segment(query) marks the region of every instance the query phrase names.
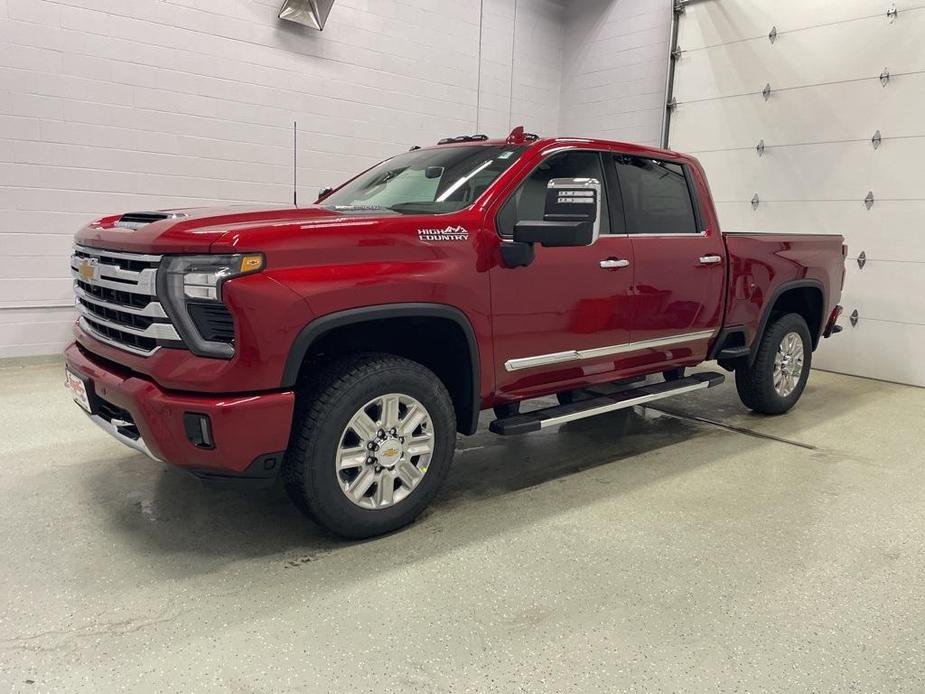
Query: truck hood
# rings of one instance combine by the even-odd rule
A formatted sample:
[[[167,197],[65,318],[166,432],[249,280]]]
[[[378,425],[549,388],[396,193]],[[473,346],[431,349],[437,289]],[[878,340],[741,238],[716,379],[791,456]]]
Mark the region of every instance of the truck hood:
[[[361,217],[367,221],[387,217],[394,218],[396,213],[385,211],[346,214],[317,206],[297,208],[291,206],[274,208],[250,206],[219,207],[168,210],[157,213],[134,213],[105,217],[86,226],[77,233],[76,240],[79,244],[129,252],[150,253],[208,253],[211,245],[229,234],[261,233],[258,227],[277,224],[321,224]],[[139,215],[168,214],[168,218],[137,224],[130,221]],[[127,228],[125,220],[134,226]]]

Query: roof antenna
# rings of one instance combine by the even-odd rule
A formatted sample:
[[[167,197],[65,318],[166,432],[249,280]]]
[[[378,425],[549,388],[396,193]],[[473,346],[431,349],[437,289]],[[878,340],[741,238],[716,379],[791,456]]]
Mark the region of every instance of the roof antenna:
[[[295,120],[293,123],[293,205],[298,208],[297,193],[297,123]]]

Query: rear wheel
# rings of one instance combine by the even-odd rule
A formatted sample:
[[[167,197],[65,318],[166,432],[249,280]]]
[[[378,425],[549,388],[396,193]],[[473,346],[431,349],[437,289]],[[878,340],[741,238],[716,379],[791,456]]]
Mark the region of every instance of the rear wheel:
[[[781,414],[792,408],[800,398],[805,387],[811,365],[812,351],[812,340],[806,322],[799,314],[792,313],[781,316],[768,326],[761,338],[754,361],[750,367],[746,362],[736,369],[736,386],[741,401],[752,410],[766,414]]]
[[[283,472],[287,493],[299,508],[331,531],[349,538],[364,538],[394,530],[413,521],[435,495],[447,474],[454,451],[456,423],[452,403],[447,391],[435,374],[415,362],[387,354],[360,355],[330,363],[303,394]]]

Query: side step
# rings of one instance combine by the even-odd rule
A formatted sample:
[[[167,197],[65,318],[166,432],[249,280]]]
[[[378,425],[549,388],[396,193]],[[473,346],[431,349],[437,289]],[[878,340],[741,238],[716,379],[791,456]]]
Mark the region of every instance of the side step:
[[[494,433],[501,435],[511,435],[527,433],[572,421],[631,407],[673,396],[719,385],[725,381],[725,375],[715,372],[703,372],[675,381],[656,383],[593,398],[565,405],[555,406],[493,421],[488,428]]]
[[[750,348],[746,346],[737,346],[735,347],[729,347],[722,350],[717,354],[716,358],[720,360],[729,360],[749,356],[751,352]]]

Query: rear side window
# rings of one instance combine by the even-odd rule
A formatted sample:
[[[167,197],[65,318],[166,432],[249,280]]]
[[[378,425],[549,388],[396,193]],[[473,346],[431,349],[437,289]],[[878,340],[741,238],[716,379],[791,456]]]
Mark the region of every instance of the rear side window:
[[[690,191],[684,168],[676,163],[629,155],[615,155],[613,159],[617,173],[625,209],[627,232],[631,234],[685,234],[698,232]]]

